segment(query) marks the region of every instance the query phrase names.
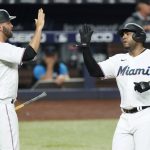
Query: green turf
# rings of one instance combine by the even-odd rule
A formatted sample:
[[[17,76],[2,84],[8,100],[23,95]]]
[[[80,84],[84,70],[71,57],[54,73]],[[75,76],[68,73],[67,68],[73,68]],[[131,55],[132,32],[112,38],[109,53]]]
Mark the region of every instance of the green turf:
[[[111,150],[111,146],[112,138],[116,124],[116,120],[89,120],[87,121],[56,121],[34,122],[20,122],[20,132],[21,150]]]

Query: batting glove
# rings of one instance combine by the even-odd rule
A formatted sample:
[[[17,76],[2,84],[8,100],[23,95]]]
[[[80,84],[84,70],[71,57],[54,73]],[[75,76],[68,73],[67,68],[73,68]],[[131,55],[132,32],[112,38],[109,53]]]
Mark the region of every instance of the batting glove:
[[[81,43],[77,46],[86,47],[90,45],[91,37],[93,33],[93,31],[89,25],[85,24],[84,24],[79,31],[80,35]]]
[[[135,86],[134,85],[134,90],[140,92],[138,93],[142,93],[149,90],[150,88],[150,82],[138,82],[140,83],[134,82]]]

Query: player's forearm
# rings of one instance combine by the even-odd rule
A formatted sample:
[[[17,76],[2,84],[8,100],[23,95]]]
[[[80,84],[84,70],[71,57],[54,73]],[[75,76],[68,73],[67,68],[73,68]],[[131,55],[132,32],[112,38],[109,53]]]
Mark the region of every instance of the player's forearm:
[[[83,51],[83,56],[85,64],[90,75],[94,77],[104,77],[104,75],[100,67],[97,63],[93,57],[89,47],[81,47],[82,53]]]
[[[38,29],[38,27],[35,31],[35,32],[32,39],[29,44],[34,50],[37,54],[39,48],[41,39],[42,29]]]
[[[42,31],[45,21],[45,15],[42,8],[38,10],[38,18],[36,19],[35,20],[36,29],[32,39],[30,43],[28,44],[35,50],[36,54],[38,50],[40,44]]]

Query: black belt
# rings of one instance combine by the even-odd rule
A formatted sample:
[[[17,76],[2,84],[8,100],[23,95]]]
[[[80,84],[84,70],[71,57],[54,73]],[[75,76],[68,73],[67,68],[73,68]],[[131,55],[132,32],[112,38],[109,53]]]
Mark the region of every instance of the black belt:
[[[142,106],[140,107],[135,107],[131,109],[126,109],[122,108],[123,112],[128,113],[135,113],[147,108],[150,107],[150,106]]]

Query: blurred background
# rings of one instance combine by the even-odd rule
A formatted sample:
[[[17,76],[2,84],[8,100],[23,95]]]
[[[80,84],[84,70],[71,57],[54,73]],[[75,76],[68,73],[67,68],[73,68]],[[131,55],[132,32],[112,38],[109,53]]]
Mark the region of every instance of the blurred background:
[[[8,42],[22,47],[26,46],[32,37],[35,27],[34,20],[37,16],[38,9],[42,7],[46,15],[46,23],[42,34],[41,45],[37,56],[33,61],[26,63],[25,61],[19,68],[19,86],[18,97],[19,103],[30,99],[44,91],[48,94],[46,98],[33,103],[18,111],[19,120],[22,121],[28,120],[33,121],[42,121],[42,125],[40,122],[32,122],[33,124],[25,122],[21,122],[21,141],[23,150],[37,150],[41,148],[44,150],[52,149],[53,150],[68,150],[66,149],[75,150],[96,150],[109,150],[111,146],[111,141],[116,122],[115,118],[118,118],[121,112],[119,106],[119,101],[120,97],[115,80],[111,79],[107,80],[102,80],[90,77],[84,64],[81,50],[74,46],[79,42],[79,30],[84,23],[90,24],[94,31],[92,38],[91,49],[96,61],[102,61],[118,53],[124,53],[117,31],[124,23],[131,22],[137,23],[144,27],[147,33],[146,47],[150,47],[150,32],[150,7],[148,0],[143,0],[139,1],[133,0],[0,0],[0,8],[5,9],[12,15],[18,16],[13,22],[14,28],[14,36]],[[88,120],[88,122],[67,122],[69,123],[43,122],[46,120],[82,120]],[[89,122],[94,119],[96,122]],[[29,136],[26,131],[31,134]],[[50,135],[46,133],[51,133]],[[46,137],[46,139],[41,140]]]

